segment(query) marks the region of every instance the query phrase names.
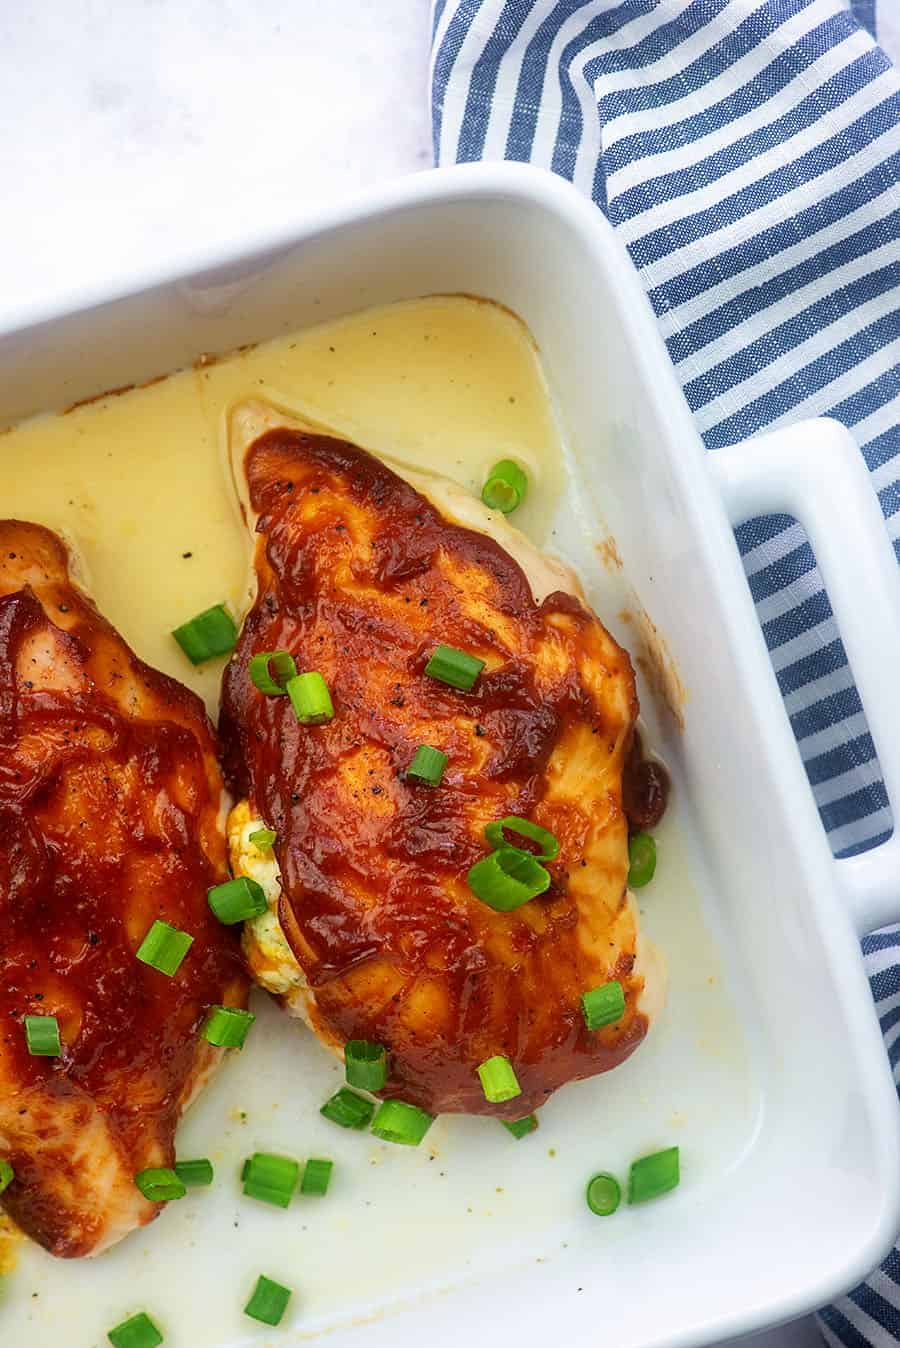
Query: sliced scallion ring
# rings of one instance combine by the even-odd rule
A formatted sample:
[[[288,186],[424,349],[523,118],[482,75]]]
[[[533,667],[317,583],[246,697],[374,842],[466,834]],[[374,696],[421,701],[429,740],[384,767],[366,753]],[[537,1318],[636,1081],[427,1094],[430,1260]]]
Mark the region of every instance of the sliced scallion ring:
[[[581,998],[584,1021],[588,1029],[592,1031],[621,1020],[625,1012],[625,995],[621,983],[615,980],[584,993]]]
[[[236,624],[223,604],[218,604],[201,613],[174,630],[172,635],[190,660],[195,665],[230,652],[236,644],[238,633]]]
[[[203,1037],[211,1044],[216,1047],[241,1049],[256,1018],[254,1013],[242,1009],[219,1006],[212,1006],[202,1029]]]
[[[283,1318],[292,1294],[291,1290],[260,1274],[253,1292],[244,1309],[245,1315],[269,1326],[277,1326]]]
[[[376,1092],[382,1089],[387,1079],[387,1054],[383,1045],[365,1040],[351,1040],[346,1043],[344,1051],[346,1079],[349,1085],[371,1092]]]
[[[271,848],[277,840],[277,833],[273,830],[264,828],[249,832],[248,841],[260,850],[266,850]]]
[[[300,1185],[301,1194],[308,1195],[323,1196],[327,1193],[333,1168],[333,1161],[326,1159],[310,1158],[305,1165]]]
[[[62,1053],[59,1026],[56,1016],[46,1016],[26,1015],[23,1020],[28,1053],[33,1056],[60,1057]]]
[[[485,665],[484,661],[448,645],[438,645],[433,652],[424,670],[427,676],[453,687],[465,691],[470,691]]]
[[[382,1103],[372,1123],[372,1131],[375,1136],[395,1144],[416,1146],[421,1142],[434,1120],[433,1116],[422,1109],[399,1100],[387,1100]]]
[[[214,1169],[210,1160],[205,1158],[185,1161],[176,1161],[174,1168],[175,1173],[179,1180],[187,1187],[207,1187],[212,1184],[214,1177]]]
[[[500,1055],[494,1055],[478,1066],[477,1070],[486,1100],[491,1103],[503,1103],[521,1095],[521,1088],[512,1065],[507,1057]]]
[[[358,1130],[367,1126],[372,1118],[376,1108],[373,1102],[342,1086],[320,1109],[320,1113],[326,1118],[342,1127]]]
[[[174,1169],[166,1167],[147,1168],[134,1176],[134,1183],[146,1199],[151,1202],[165,1202],[180,1199],[186,1195],[186,1184],[176,1173]]]
[[[194,939],[190,934],[180,930],[161,920],[156,920],[149,929],[136,953],[136,959],[171,978],[177,972],[193,943]]]
[[[504,1127],[515,1139],[519,1140],[534,1131],[538,1128],[538,1120],[536,1115],[531,1114],[520,1119],[511,1121],[507,1120],[500,1120]]]
[[[588,1182],[585,1193],[587,1205],[595,1215],[606,1216],[615,1212],[619,1206],[621,1199],[621,1189],[618,1181],[615,1176],[607,1172],[597,1172]]]
[[[268,911],[268,902],[262,886],[247,876],[239,876],[208,890],[208,905],[219,921],[226,925],[230,925],[259,916]]]
[[[311,725],[321,725],[331,720],[334,715],[334,708],[328,687],[322,675],[317,671],[308,671],[291,678],[287,681],[286,689],[298,721],[302,724]]]
[[[259,652],[250,659],[249,672],[252,683],[259,691],[268,696],[280,696],[287,695],[287,682],[298,674],[294,658],[287,651]]]
[[[628,848],[629,860],[628,885],[632,888],[641,888],[650,883],[655,873],[657,861],[656,843],[652,835],[639,831],[630,838]]]
[[[632,1163],[629,1176],[628,1197],[629,1204],[635,1204],[657,1198],[677,1187],[680,1181],[680,1157],[679,1148],[674,1146],[640,1158]]]
[[[472,866],[467,873],[467,883],[477,898],[497,911],[509,912],[545,892],[551,884],[550,874],[537,859],[516,849],[504,846],[486,856]]]
[[[481,494],[482,500],[487,507],[508,514],[516,510],[525,498],[528,482],[527,475],[513,460],[505,459],[494,464],[485,481]]]
[[[300,1168],[299,1163],[291,1158],[268,1153],[256,1152],[245,1161],[242,1172],[243,1191],[245,1195],[278,1207],[288,1208],[297,1185]]]
[[[158,1348],[164,1341],[163,1335],[151,1319],[141,1311],[108,1331],[107,1337],[114,1348]]]
[[[441,751],[425,744],[418,747],[412,760],[406,771],[406,776],[431,786],[439,786],[449,757]]]

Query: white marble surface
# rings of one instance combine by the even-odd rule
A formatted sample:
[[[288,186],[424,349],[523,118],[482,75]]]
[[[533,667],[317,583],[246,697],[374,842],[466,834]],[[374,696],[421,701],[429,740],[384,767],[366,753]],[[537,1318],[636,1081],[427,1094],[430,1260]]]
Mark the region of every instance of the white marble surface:
[[[19,303],[38,307],[98,282],[126,280],[136,261],[176,259],[202,236],[226,243],[240,239],[247,221],[345,194],[382,177],[427,167],[431,161],[426,81],[429,0],[118,0],[28,0],[0,0],[0,180],[5,186],[0,222],[0,328]],[[742,1341],[753,1348],[822,1348],[812,1319]]]
[[[0,180],[4,184],[0,229],[0,318],[22,299],[34,304],[99,280],[124,276],[146,256],[173,257],[197,238],[239,239],[248,222],[353,190],[376,179],[431,165],[426,93],[429,0],[116,0],[0,0]]]

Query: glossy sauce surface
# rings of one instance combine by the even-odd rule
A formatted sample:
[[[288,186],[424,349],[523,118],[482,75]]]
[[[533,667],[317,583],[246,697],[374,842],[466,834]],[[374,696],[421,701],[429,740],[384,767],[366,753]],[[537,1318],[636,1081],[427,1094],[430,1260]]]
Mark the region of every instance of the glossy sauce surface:
[[[69,576],[67,552],[55,534],[34,525],[0,520],[0,825],[5,842],[0,857],[0,1131],[15,1177],[2,1202],[27,1231],[58,1254],[83,1254],[105,1240],[107,1187],[93,1189],[90,1170],[68,1165],[76,1139],[67,1129],[103,1116],[97,1160],[112,1176],[124,1162],[125,1195],[134,1195],[132,1175],[149,1164],[171,1164],[176,1120],[210,1052],[199,1039],[200,1024],[211,1004],[246,998],[235,937],[211,916],[206,891],[225,876],[225,857],[219,826],[222,787],[214,737],[197,696],[136,659]],[[191,935],[194,943],[172,978],[136,959],[136,950],[156,919]],[[32,1056],[27,1047],[24,1016],[55,1016],[63,1049],[60,1057]],[[134,1224],[156,1215],[153,1205],[134,1214]]]
[[[273,429],[252,443],[243,462],[256,529],[259,592],[224,680],[221,726],[228,770],[238,795],[249,795],[272,830],[282,878],[281,922],[316,996],[317,1010],[333,1035],[384,1042],[393,1068],[387,1092],[435,1112],[464,1111],[522,1117],[565,1082],[615,1067],[642,1041],[648,1021],[637,1005],[643,987],[625,895],[627,823],[621,804],[621,774],[638,709],[630,658],[576,597],[556,591],[536,605],[523,570],[491,537],[448,522],[429,501],[373,456],[343,441],[298,431]],[[509,913],[497,912],[470,893],[465,874],[487,851],[485,825],[508,814],[527,818],[552,831],[560,845],[547,894]],[[252,654],[288,650],[300,669],[320,671],[331,690],[336,715],[326,726],[300,726],[287,698],[261,696],[248,674]],[[486,663],[471,690],[462,692],[426,675],[425,666],[439,641]],[[588,1032],[581,1011],[581,994],[614,978],[622,983],[628,1009],[616,1025]],[[486,1104],[475,1068],[498,1053],[513,1061],[522,1093],[504,1107]],[[439,787],[429,788],[404,775],[420,742],[442,750],[449,760]]]
[[[5,1052],[23,1081],[44,1080],[59,1064],[29,1055],[20,1028],[22,1014],[59,1015],[66,1049],[66,1077],[93,1093],[110,1091],[109,1062],[139,1071],[160,1053],[176,1069],[182,1027],[196,1028],[196,1021],[234,972],[235,944],[205,910],[205,891],[222,878],[224,856],[213,825],[219,802],[210,792],[203,755],[212,749],[175,720],[135,723],[120,713],[95,683],[79,695],[21,688],[11,707],[0,710],[0,828],[7,843],[0,855],[0,892],[5,898],[0,936],[0,1008]],[[133,963],[133,926],[126,907],[140,889],[141,921],[158,918],[195,935],[200,943],[190,962],[190,979],[176,978],[162,988],[147,966]],[[43,610],[31,594],[21,593],[0,598],[0,671],[15,666],[23,646],[43,625]],[[145,667],[139,672],[163,715],[176,708],[183,718],[194,711],[176,684]],[[76,659],[90,651],[100,623],[91,613],[77,628],[71,651]],[[80,599],[69,593],[69,607],[77,611]]]

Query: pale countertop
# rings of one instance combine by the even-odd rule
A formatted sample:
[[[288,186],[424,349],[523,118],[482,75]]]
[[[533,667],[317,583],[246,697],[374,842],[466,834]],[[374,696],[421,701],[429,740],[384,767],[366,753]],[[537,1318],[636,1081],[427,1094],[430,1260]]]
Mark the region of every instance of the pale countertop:
[[[60,293],[126,278],[137,261],[176,259],[201,237],[226,243],[240,239],[248,221],[274,220],[282,209],[296,216],[298,203],[332,200],[382,178],[431,166],[426,80],[430,4],[425,0],[362,0],[337,5],[324,0],[165,0],[38,0],[30,4],[0,4],[0,48],[4,60],[0,92],[0,178],[6,185],[2,217],[0,328],[21,301],[42,308]],[[741,1341],[752,1348],[821,1348],[822,1341],[811,1319]]]

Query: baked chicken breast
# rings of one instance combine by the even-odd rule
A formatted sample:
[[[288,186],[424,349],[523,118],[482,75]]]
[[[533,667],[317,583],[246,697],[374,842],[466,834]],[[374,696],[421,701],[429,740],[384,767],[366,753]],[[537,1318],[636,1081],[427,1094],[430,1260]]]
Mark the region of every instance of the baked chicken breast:
[[[662,996],[661,973],[639,934],[637,909],[626,888],[628,825],[622,802],[622,777],[639,709],[630,659],[586,606],[570,570],[542,556],[503,519],[447,481],[389,465],[311,423],[291,419],[262,403],[245,403],[231,411],[232,472],[254,545],[255,598],[224,676],[220,732],[237,804],[228,821],[232,869],[262,883],[271,906],[245,928],[244,945],[252,975],[339,1053],[350,1038],[376,1041],[388,1050],[389,1076],[384,1092],[435,1113],[462,1111],[516,1119],[529,1113],[564,1083],[614,1068],[640,1044]],[[551,831],[560,843],[548,892],[511,912],[497,912],[472,893],[466,872],[490,851],[484,827],[506,816],[520,816]],[[289,651],[299,671],[320,671],[330,690],[335,712],[328,724],[300,725],[287,697],[261,694],[248,672],[254,653]],[[458,648],[485,663],[470,692],[427,677],[425,666],[438,643]],[[625,991],[625,1013],[614,1023],[590,1032],[582,1013],[581,994],[616,979]],[[511,1061],[522,1093],[501,1105],[487,1103],[476,1068],[497,1054]],[[419,745],[440,749],[449,759],[439,786],[427,786],[405,775]],[[277,833],[273,848],[257,847],[249,837],[262,826]]]
[[[206,889],[226,877],[223,796],[214,735],[198,697],[138,660],[73,578],[70,553],[57,534],[33,524],[4,520],[0,525],[0,818],[4,840],[0,863],[0,1156],[15,1172],[0,1201],[21,1228],[54,1255],[93,1255],[155,1217],[161,1205],[147,1201],[133,1181],[138,1171],[173,1164],[175,1124],[223,1055],[200,1037],[200,1025],[211,1004],[245,1005],[248,986],[235,936],[209,913]],[[157,918],[193,937],[193,945],[172,978],[136,958],[136,952]],[[56,1018],[60,1056],[34,1056],[26,1036],[25,1017]]]

